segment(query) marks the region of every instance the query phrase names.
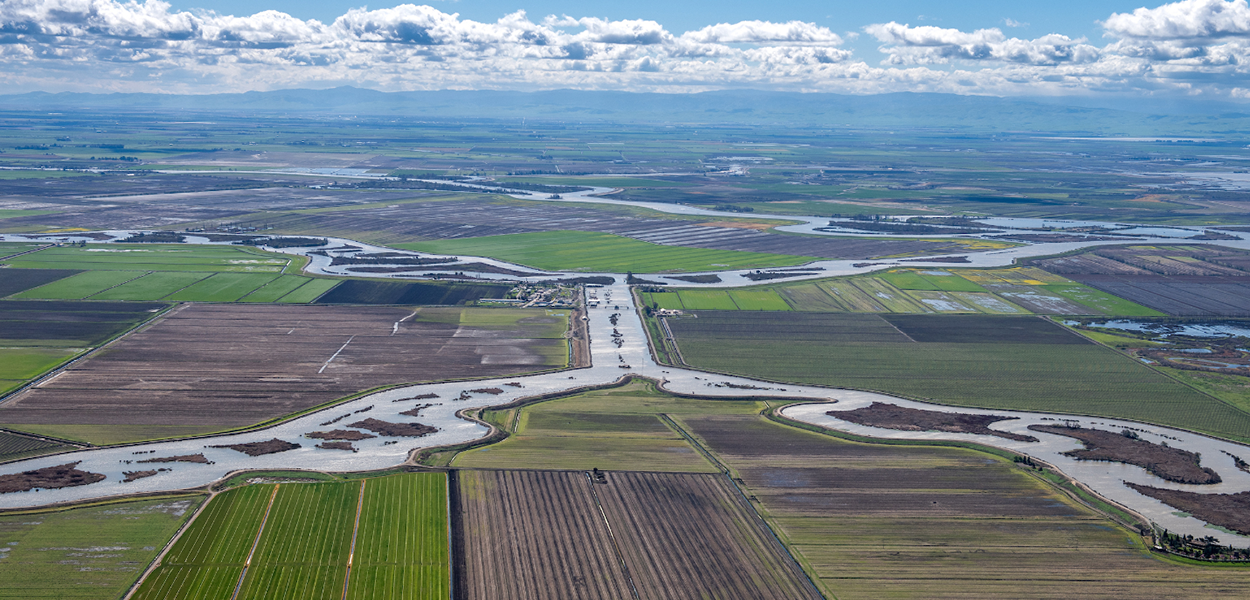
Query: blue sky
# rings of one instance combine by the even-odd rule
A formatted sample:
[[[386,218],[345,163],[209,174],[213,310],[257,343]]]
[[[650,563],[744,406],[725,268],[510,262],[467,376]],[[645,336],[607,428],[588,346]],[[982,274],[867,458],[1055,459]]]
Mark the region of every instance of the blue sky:
[[[477,21],[489,22],[518,10],[525,10],[533,19],[551,15],[592,16],[613,19],[653,19],[675,32],[697,29],[713,23],[761,20],[782,22],[796,20],[813,22],[839,33],[860,31],[865,24],[894,21],[916,25],[932,25],[969,30],[997,27],[1027,34],[1063,33],[1073,37],[1099,38],[1103,31],[1096,23],[1114,12],[1128,12],[1145,4],[1102,0],[1078,1],[971,0],[938,2],[917,0],[890,0],[819,2],[800,0],[634,0],[626,2],[589,2],[570,0],[444,0],[427,2],[433,7]],[[302,18],[330,22],[349,9],[362,7],[379,8],[390,4],[312,0],[268,0],[259,5],[254,0],[172,0],[171,4],[180,10],[209,9],[223,14],[248,15],[258,11],[257,6],[281,11]],[[879,43],[870,37],[847,42],[858,51],[874,52]],[[1008,19],[1021,25],[1014,28],[1007,26]]]
[[[721,88],[862,94],[903,91],[1036,97],[1043,96],[1199,98],[1250,103],[1250,4],[1245,0],[1182,0],[1141,5],[1100,0],[928,2],[897,0],[825,3],[794,0],[640,0],[596,4],[563,0],[445,0],[414,4],[279,0],[0,0],[0,84],[8,91],[132,91],[204,93],[355,85],[380,90],[467,89],[538,90],[559,88],[687,93]]]

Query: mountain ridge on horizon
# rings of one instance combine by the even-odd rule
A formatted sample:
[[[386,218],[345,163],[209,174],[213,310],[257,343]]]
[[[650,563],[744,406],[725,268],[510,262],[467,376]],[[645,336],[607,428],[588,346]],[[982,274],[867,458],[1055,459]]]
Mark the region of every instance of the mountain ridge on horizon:
[[[349,86],[319,89],[295,89],[206,94],[40,92],[0,95],[0,110],[89,109],[135,112],[189,111],[211,113],[233,112],[320,113],[330,116],[414,117],[494,121],[527,118],[541,121],[610,122],[647,122],[677,124],[774,125],[779,124],[880,129],[962,129],[975,131],[1062,132],[1113,135],[1179,136],[1201,134],[1239,137],[1250,128],[1250,107],[1224,102],[1162,99],[1118,106],[1119,100],[1090,97],[1005,97],[924,92],[894,92],[872,95],[782,92],[748,89],[671,93],[558,89],[541,91],[453,90],[389,92]]]

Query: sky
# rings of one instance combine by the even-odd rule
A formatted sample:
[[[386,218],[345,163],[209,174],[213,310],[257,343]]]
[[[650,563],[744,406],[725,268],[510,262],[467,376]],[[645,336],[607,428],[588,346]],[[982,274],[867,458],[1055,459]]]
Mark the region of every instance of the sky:
[[[1245,0],[1184,0],[1167,4],[1098,0],[837,1],[771,0],[633,0],[625,2],[577,2],[570,0],[446,0],[415,4],[361,4],[331,0],[0,0],[0,83],[4,92],[46,91],[200,93],[352,86],[382,90],[483,89],[514,90],[572,89],[683,93],[720,89],[743,89],[860,94],[906,91],[1031,97],[1178,98],[1250,102],[1250,7]]]

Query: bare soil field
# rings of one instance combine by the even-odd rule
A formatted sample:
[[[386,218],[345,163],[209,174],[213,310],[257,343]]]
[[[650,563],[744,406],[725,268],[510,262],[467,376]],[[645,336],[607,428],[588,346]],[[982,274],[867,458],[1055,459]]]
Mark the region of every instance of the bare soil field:
[[[870,406],[848,411],[828,411],[827,414],[836,418],[863,425],[906,431],[936,431],[990,435],[1018,441],[1035,442],[1036,437],[989,429],[989,425],[996,422],[1017,419],[1013,417],[932,411],[908,408],[890,404],[873,402]]]
[[[820,598],[798,568],[751,513],[750,509],[722,475],[604,472],[605,483],[597,483],[582,471],[458,471],[458,499],[453,500],[453,534],[464,549],[454,570],[458,576],[456,597],[501,599],[740,598]]]
[[[849,600],[897,597],[969,599],[1093,597],[1102,598],[1240,598],[1250,594],[1250,582],[1244,570],[1176,564],[1157,560],[1128,532],[1072,501],[1022,468],[981,453],[950,448],[861,444],[782,426],[754,416],[683,417],[687,428],[743,479],[747,490],[806,569],[817,577],[827,597]]]
[[[1079,439],[1086,448],[1063,453],[1079,460],[1119,462],[1139,466],[1165,480],[1188,484],[1214,484],[1222,482],[1220,476],[1212,469],[1200,466],[1200,458],[1198,454],[1177,448],[1169,447],[1113,432],[1094,429],[1044,425],[1031,425],[1028,429]]]
[[[217,431],[258,423],[382,385],[422,381],[509,375],[563,366],[567,359],[567,341],[538,331],[553,325],[484,320],[482,325],[462,324],[460,308],[422,308],[415,317],[412,308],[198,304],[185,306],[40,385],[23,392],[0,408],[0,422],[13,428],[103,443]],[[488,316],[508,316],[511,309],[465,309],[489,312]]]
[[[23,492],[38,488],[47,489],[55,489],[85,485],[97,482],[105,479],[105,475],[80,470],[76,468],[79,462],[73,462],[60,465],[8,475],[0,475],[0,493]]]
[[[1214,525],[1232,530],[1244,535],[1250,535],[1250,492],[1242,492],[1234,494],[1207,494],[1159,488],[1126,482],[1126,485],[1142,494],[1156,499]]]

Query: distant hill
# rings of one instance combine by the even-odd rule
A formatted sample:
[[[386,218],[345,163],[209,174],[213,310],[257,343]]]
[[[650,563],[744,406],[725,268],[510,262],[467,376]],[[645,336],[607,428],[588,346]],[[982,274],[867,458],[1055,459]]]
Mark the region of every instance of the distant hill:
[[[0,111],[96,110],[114,112],[260,113],[339,116],[399,116],[422,119],[534,120],[580,122],[637,122],[687,124],[774,124],[881,129],[933,129],[949,132],[1060,132],[1089,135],[1241,137],[1250,127],[1250,107],[1212,103],[1178,103],[1049,98],[1031,99],[920,93],[897,93],[865,96],[754,91],[750,90],[676,94],[560,90],[535,92],[463,91],[382,92],[349,87],[321,90],[291,90],[208,95],[37,93],[0,96]]]

